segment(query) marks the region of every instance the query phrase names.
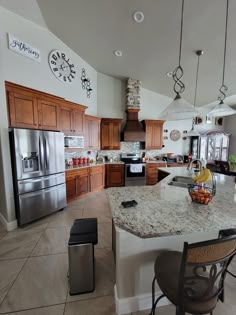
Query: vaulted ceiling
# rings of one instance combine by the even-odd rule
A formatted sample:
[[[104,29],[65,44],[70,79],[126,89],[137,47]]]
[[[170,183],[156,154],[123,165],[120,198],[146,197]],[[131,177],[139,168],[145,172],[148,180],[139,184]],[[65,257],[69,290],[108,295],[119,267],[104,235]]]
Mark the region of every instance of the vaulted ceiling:
[[[178,55],[181,9],[181,0],[63,0],[36,0],[43,18],[49,30],[51,31],[98,71],[110,75],[120,78],[130,77],[142,80],[142,86],[150,90],[169,96],[174,96],[172,78],[165,74],[174,69],[178,61]],[[183,97],[193,104],[197,62],[196,50],[203,49],[205,54],[200,59],[199,79],[197,101],[197,105],[201,105],[216,101],[218,94],[218,90],[221,84],[225,20],[226,0],[185,0],[184,22],[182,56],[182,63],[184,70],[184,75],[183,79],[186,87]],[[236,23],[234,22],[236,14],[236,1],[230,0],[226,69],[226,82],[229,87],[228,95],[230,95],[229,104],[236,104],[236,57]],[[137,24],[132,19],[132,13],[137,10],[143,11],[145,17],[143,23]],[[118,49],[123,52],[123,57],[116,57],[113,52]]]

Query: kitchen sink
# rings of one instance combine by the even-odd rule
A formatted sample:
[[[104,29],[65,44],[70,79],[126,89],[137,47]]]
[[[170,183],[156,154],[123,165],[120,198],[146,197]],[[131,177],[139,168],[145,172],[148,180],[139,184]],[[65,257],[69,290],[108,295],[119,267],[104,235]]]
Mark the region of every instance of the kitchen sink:
[[[187,188],[190,186],[188,185],[193,185],[194,183],[194,182],[191,177],[180,176],[176,176],[167,184],[170,185],[180,187]]]

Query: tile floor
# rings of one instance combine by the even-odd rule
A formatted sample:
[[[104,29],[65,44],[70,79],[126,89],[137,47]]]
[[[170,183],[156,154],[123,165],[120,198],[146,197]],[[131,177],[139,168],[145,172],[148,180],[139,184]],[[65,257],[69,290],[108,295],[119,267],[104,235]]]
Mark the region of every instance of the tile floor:
[[[23,315],[104,315],[115,315],[113,291],[115,280],[115,269],[111,246],[111,217],[108,203],[105,192],[103,191],[85,197],[77,201],[70,203],[66,209],[36,222],[23,229],[19,229],[13,232],[6,233],[0,225],[0,314]],[[98,236],[99,242],[95,249],[96,263],[96,289],[94,293],[75,296],[69,296],[68,289],[67,272],[68,268],[67,257],[67,244],[69,236],[69,230],[75,218],[98,217]],[[236,315],[236,280],[227,276],[226,287],[226,300],[224,304],[219,303],[213,315]],[[172,305],[159,308],[157,314],[162,315],[175,315],[175,309]],[[143,312],[133,313],[133,315],[148,315],[148,310]],[[232,266],[236,272],[236,260]]]

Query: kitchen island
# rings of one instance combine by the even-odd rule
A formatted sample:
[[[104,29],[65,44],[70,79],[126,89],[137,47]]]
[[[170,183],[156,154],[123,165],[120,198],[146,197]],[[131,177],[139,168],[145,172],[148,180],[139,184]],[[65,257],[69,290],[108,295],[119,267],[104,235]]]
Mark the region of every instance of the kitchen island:
[[[233,177],[220,174],[216,174],[217,187],[216,188],[216,194],[211,202],[207,205],[196,204],[192,202],[187,189],[168,185],[172,178],[177,175],[186,176],[192,176],[185,168],[161,168],[161,170],[170,174],[155,186],[131,187],[111,188],[107,190],[113,219],[113,245],[116,258],[116,284],[115,288],[116,304],[116,309],[118,314],[123,314],[140,310],[150,308],[151,304],[151,284],[154,274],[154,263],[158,250],[163,249],[170,249],[182,251],[183,247],[183,242],[196,242],[208,239],[216,238],[220,229],[236,227],[236,188]],[[136,199],[138,205],[130,208],[123,208],[120,202]],[[167,299],[162,301],[167,304]]]

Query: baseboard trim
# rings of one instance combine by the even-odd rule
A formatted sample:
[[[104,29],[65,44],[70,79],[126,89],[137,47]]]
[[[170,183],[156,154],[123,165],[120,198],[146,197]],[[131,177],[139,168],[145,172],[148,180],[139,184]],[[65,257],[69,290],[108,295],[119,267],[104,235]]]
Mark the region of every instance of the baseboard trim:
[[[117,293],[116,284],[114,288],[115,300],[116,308],[116,312],[118,315],[127,314],[132,312],[136,312],[144,310],[150,309],[152,304],[152,297],[151,293],[121,299],[118,298]],[[158,307],[170,304],[170,301],[166,298],[164,298],[159,301],[157,308]],[[161,290],[160,292],[156,292],[156,298],[162,294]]]
[[[12,231],[16,229],[17,229],[17,220],[11,221],[12,222],[7,222],[3,215],[0,212],[0,220],[4,227],[5,227],[6,231]]]

